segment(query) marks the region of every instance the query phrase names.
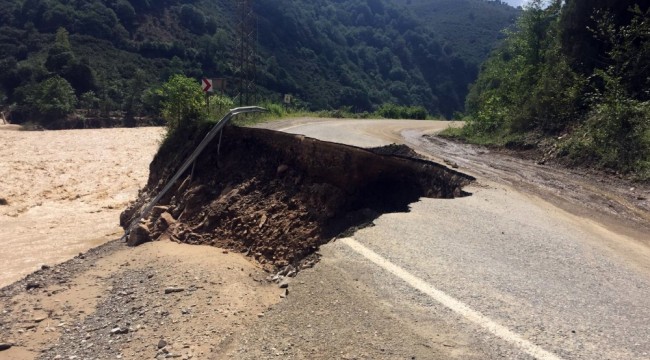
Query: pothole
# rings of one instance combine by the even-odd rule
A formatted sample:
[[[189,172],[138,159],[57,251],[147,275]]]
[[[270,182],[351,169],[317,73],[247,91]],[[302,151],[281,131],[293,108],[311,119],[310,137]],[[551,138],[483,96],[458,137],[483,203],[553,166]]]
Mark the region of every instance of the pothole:
[[[215,140],[197,160],[196,165],[161,201],[148,218],[131,233],[130,240],[133,245],[166,236],[177,242],[192,244],[208,244],[248,254],[271,271],[289,265],[298,266],[322,245],[339,235],[370,224],[383,213],[407,212],[410,204],[422,197],[435,198],[454,198],[468,195],[461,188],[473,181],[472,177],[431,162],[414,157],[415,153],[407,147],[394,145],[377,149],[363,149],[270,130],[230,126],[225,129],[221,148]],[[192,151],[201,139],[187,140],[189,134],[177,133],[168,146],[161,148],[151,165],[148,184],[139,197],[121,216],[121,226],[126,227],[138,215],[143,205],[159,192],[187,154]]]

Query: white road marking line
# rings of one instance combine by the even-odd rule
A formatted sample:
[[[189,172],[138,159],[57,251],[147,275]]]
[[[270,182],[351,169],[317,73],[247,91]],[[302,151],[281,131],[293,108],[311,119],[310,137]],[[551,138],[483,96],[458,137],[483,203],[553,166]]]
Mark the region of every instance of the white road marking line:
[[[477,311],[473,310],[469,306],[439,290],[422,280],[377,254],[352,238],[338,239],[338,241],[346,245],[356,252],[382,268],[403,280],[414,288],[427,295],[444,306],[483,328],[494,335],[514,345],[530,356],[540,360],[562,360],[556,355],[551,353],[532,343]]]

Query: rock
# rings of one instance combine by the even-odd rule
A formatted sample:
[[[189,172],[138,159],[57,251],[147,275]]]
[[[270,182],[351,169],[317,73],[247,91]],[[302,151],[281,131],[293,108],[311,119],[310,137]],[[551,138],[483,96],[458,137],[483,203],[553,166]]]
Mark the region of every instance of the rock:
[[[262,318],[266,315],[264,313],[260,313],[258,314],[257,315],[258,318]]]
[[[47,270],[51,268],[49,265],[44,264],[44,265],[41,266],[41,270]]]
[[[288,287],[287,289],[284,289],[284,290],[280,296],[280,298],[287,298],[289,293]]]
[[[167,342],[163,339],[160,339],[157,345],[158,349],[161,349],[167,346]]]
[[[282,164],[283,165],[279,165],[277,169],[277,175],[280,175],[287,171],[289,168],[289,166]]]
[[[293,269],[294,271],[294,267],[290,265],[286,265],[282,270],[277,273],[280,276],[287,276]]]
[[[33,322],[38,323],[39,323],[49,318],[48,317],[47,315],[42,315],[40,316],[35,316],[37,317],[33,318]]]
[[[165,212],[161,214],[156,223],[155,228],[157,232],[163,232],[165,231],[176,222],[176,220],[169,212]]]
[[[184,288],[170,287],[169,287],[164,290],[164,292],[165,294],[178,293],[185,291],[185,289]]]
[[[305,270],[303,269],[313,268],[315,265],[316,264],[314,260],[307,260],[309,261],[305,261],[302,265],[301,263],[301,269]]]
[[[8,343],[1,343],[0,341],[0,351],[4,351],[10,349],[13,345],[14,344]]]
[[[157,218],[169,210],[169,206],[154,206],[152,210],[151,209],[150,217],[151,219],[155,219]]]
[[[637,200],[642,201],[648,200],[647,199],[647,198],[643,196],[639,196],[638,195]]]
[[[137,246],[146,242],[150,241],[150,231],[148,227],[144,224],[140,224],[132,230],[129,235],[127,242],[128,246]]]
[[[128,328],[116,327],[111,330],[111,335],[127,334],[129,331],[129,329]]]
[[[30,282],[26,284],[26,290],[37,289],[37,288],[41,288],[41,284],[37,282]]]
[[[289,287],[289,283],[288,279],[284,279],[278,284],[279,288],[284,289],[288,288]]]

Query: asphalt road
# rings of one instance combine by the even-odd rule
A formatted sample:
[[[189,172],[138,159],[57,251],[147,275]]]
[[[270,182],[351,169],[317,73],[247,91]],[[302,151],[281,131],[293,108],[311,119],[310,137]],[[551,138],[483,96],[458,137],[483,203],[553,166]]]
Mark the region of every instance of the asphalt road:
[[[304,316],[307,308],[321,315],[321,321],[297,322],[290,326],[297,333],[314,328],[333,333],[329,341],[348,358],[566,359],[650,359],[650,250],[643,232],[621,233],[616,226],[616,217],[603,222],[589,216],[589,208],[566,211],[546,202],[543,192],[533,195],[523,190],[536,186],[534,179],[500,184],[498,176],[487,178],[469,168],[462,169],[478,177],[478,182],[467,189],[472,196],[452,200],[424,199],[412,205],[410,213],[386,214],[375,221],[375,226],[358,231],[351,239],[341,239],[322,248],[323,260],[314,270],[298,277],[292,288],[299,295],[289,299],[269,315],[269,330],[284,315],[287,319]],[[361,146],[373,146],[402,141],[405,133],[410,137],[437,131],[449,125],[441,122],[330,120],[300,119],[271,126],[288,132]],[[297,335],[267,331],[262,327],[250,331],[249,346],[264,337],[267,345],[279,337],[293,341],[301,349],[308,348]],[[348,301],[344,308],[366,316],[341,318],[340,307],[329,310],[322,302]],[[333,328],[358,329],[345,336],[335,336]],[[343,358],[342,353],[321,349],[318,354],[327,354]],[[288,351],[287,357],[306,358],[308,354]],[[362,336],[363,331],[376,326],[374,337]],[[353,351],[344,346],[355,342],[363,351]],[[314,279],[320,279],[321,287],[313,288]],[[424,146],[416,150],[425,153],[432,150]],[[392,336],[383,332],[395,328]],[[572,196],[561,192],[554,197]],[[321,300],[315,311],[314,299]],[[337,292],[344,295],[330,299]],[[362,300],[352,298],[365,294]]]

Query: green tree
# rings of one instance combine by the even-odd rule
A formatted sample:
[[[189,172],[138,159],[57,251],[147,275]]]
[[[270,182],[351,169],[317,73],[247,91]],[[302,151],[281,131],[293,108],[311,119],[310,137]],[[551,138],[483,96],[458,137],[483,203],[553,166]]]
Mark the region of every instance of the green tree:
[[[206,32],[206,19],[202,12],[200,11],[192,5],[186,4],[181,7],[180,12],[180,18],[181,24],[191,31],[197,34],[202,34]],[[216,30],[216,26],[213,26],[213,30]]]
[[[172,76],[162,87],[158,92],[162,99],[161,104],[161,115],[167,123],[168,128],[172,131],[187,124],[192,121],[200,120],[205,117],[205,108],[206,106],[203,93],[199,82],[183,75],[178,74]]]
[[[45,65],[47,69],[53,72],[60,73],[75,62],[75,57],[69,39],[69,32],[64,28],[59,28],[57,31],[54,45],[49,49],[47,58]]]
[[[611,18],[613,24],[618,26],[629,23],[634,16],[629,9],[642,2],[635,0],[567,0],[562,12],[561,27],[561,38],[563,51],[568,57],[572,67],[583,74],[590,75],[602,60],[602,55],[610,49],[610,45],[601,38],[595,37],[591,29],[597,27],[597,20],[595,16],[598,12],[607,12]]]
[[[125,126],[136,126],[135,117],[143,110],[143,100],[142,102],[143,93],[146,89],[147,79],[145,72],[137,68],[132,79],[128,81],[128,91],[126,95],[124,106],[125,116]]]
[[[630,2],[569,0],[564,7],[561,0],[555,0],[548,6],[537,0],[527,6],[514,31],[509,33],[503,44],[486,62],[467,99],[467,108],[471,118],[463,131],[470,139],[499,143],[525,141],[551,134],[543,143],[555,143],[551,151],[580,163],[634,173],[645,179],[650,178],[650,94],[647,90],[650,84],[650,10],[636,6],[630,7]],[[582,39],[587,32],[589,39],[575,44],[567,39]],[[576,29],[576,34],[567,35],[567,29]],[[559,132],[569,136],[555,137]]]
[[[38,121],[45,124],[49,122],[64,118],[73,112],[77,103],[77,99],[73,88],[66,80],[59,76],[54,76],[35,86],[27,101],[32,108],[36,110],[36,115],[39,117]]]
[[[478,79],[471,89],[466,101],[466,108],[471,117],[468,130],[482,133],[519,132],[538,128],[554,131],[561,127],[566,118],[560,118],[545,110],[556,111],[555,107],[547,108],[559,99],[574,101],[576,96],[567,96],[567,92],[574,85],[570,82],[574,77],[560,53],[558,38],[558,24],[561,5],[557,0],[546,8],[542,0],[535,0],[528,4],[515,29],[507,33],[507,37],[502,46],[491,55],[484,65]],[[571,102],[563,105],[573,108]]]
[[[99,106],[100,99],[97,96],[94,91],[89,91],[82,94],[79,98],[79,106],[86,111],[88,115],[95,115],[94,112]]]

